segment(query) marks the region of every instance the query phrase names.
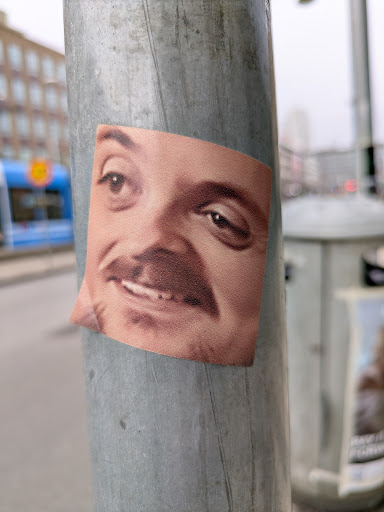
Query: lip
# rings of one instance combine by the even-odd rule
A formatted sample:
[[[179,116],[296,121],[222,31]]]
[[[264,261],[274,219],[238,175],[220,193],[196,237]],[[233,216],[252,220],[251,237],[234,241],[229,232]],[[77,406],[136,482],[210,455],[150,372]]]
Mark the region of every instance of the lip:
[[[126,279],[120,279],[112,277],[108,280],[113,282],[118,291],[123,294],[124,298],[128,301],[130,306],[135,306],[148,311],[168,313],[180,313],[189,311],[205,309],[200,299],[196,297],[187,294],[177,293],[173,291],[159,289],[145,283],[140,283]]]
[[[218,316],[218,309],[213,291],[207,279],[200,268],[198,270],[175,255],[171,254],[164,254],[165,251],[149,250],[141,255],[134,258],[121,257],[115,258],[100,270],[106,282],[113,281],[115,286],[129,304],[136,304],[154,311],[192,312],[200,311],[214,317]]]
[[[183,303],[194,306],[198,306],[202,303],[198,298],[166,290],[157,289],[145,284],[141,284],[127,280],[121,280],[120,283],[128,292],[130,294],[142,299],[150,301],[151,303],[170,302],[179,304]]]

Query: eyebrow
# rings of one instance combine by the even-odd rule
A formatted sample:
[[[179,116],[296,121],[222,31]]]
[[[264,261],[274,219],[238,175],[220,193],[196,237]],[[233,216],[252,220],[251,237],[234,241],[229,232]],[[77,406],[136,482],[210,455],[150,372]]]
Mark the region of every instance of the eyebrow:
[[[139,146],[125,133],[121,130],[117,128],[113,128],[97,136],[97,141],[100,142],[106,140],[114,140],[124,147],[130,149],[135,149]]]

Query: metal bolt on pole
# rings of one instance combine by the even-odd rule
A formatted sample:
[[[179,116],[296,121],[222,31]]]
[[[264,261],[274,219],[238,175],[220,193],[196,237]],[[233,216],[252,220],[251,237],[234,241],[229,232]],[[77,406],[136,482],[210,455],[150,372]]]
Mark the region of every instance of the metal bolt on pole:
[[[289,473],[288,422],[282,245],[275,109],[269,1],[263,0],[64,0],[64,8],[71,145],[71,159],[77,262],[80,282],[84,276],[90,188],[96,128],[100,123],[162,131],[210,142],[238,151],[257,159],[273,170],[273,180],[268,243],[259,329],[254,364],[249,367],[223,366],[174,358],[141,350],[107,338],[100,333],[87,330],[83,331],[83,350],[96,511],[172,512],[287,512],[291,507]]]

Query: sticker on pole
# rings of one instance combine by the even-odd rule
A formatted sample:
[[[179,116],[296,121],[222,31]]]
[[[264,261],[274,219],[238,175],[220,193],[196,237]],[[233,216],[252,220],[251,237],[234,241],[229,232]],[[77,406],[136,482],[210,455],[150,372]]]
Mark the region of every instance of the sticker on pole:
[[[33,160],[30,165],[27,172],[28,179],[33,186],[43,188],[47,186],[52,182],[53,176],[52,167],[51,163],[45,160]]]
[[[271,169],[249,156],[221,146],[188,137],[144,129],[99,125],[97,132],[91,190],[86,268],[85,275],[71,318],[73,323],[98,331],[121,342],[149,351],[174,357],[220,364],[248,366],[253,363],[259,320],[267,244],[272,175]]]

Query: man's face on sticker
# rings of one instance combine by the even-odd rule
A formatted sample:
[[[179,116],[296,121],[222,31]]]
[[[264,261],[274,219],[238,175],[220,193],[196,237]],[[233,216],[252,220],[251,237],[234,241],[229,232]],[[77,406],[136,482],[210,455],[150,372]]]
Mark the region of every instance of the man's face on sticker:
[[[271,174],[270,170],[255,160],[232,150],[190,138],[153,131],[102,125],[98,128],[93,175],[89,225],[86,280],[100,330],[108,336],[131,345],[167,355],[215,363],[252,365],[258,324],[266,250]]]

